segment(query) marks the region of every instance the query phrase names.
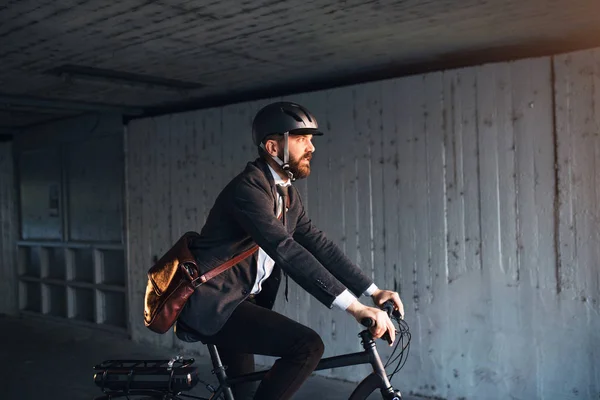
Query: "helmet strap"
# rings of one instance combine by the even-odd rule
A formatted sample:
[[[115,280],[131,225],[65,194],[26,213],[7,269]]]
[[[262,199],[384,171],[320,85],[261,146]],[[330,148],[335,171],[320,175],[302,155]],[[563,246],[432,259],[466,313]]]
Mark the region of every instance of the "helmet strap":
[[[284,138],[284,149],[283,162],[278,156],[270,155],[266,149],[263,142],[259,146],[268,153],[271,157],[283,170],[288,176],[291,181],[295,181],[294,174],[290,171],[289,160],[289,132],[286,132],[283,134]]]
[[[283,135],[284,135],[284,161],[282,165],[281,165],[284,171],[292,182],[295,181],[294,175],[293,174],[290,170],[289,161],[289,132],[285,132]]]

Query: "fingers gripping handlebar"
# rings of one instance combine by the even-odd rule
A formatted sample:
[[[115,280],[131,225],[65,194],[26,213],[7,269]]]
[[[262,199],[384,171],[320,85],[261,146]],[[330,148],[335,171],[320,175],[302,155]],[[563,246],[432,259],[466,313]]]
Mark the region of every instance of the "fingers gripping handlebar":
[[[392,318],[398,319],[402,317],[399,312],[394,310],[394,303],[390,300],[384,303],[380,308],[385,311],[391,319]],[[366,317],[361,320],[360,323],[367,328],[371,328],[375,323],[373,319]],[[382,337],[382,339],[386,340],[390,345],[392,342],[388,332],[387,331]]]

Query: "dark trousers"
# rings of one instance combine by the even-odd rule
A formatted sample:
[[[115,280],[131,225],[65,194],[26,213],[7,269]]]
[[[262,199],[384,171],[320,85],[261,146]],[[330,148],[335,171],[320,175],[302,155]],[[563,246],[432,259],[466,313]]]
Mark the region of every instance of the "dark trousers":
[[[223,362],[227,367],[227,375],[231,377],[254,371],[254,354],[279,357],[257,388],[253,398],[257,400],[284,400],[292,397],[314,370],[323,355],[324,345],[319,335],[311,329],[276,312],[259,306],[249,301],[244,301],[235,310],[224,326],[216,335],[202,338],[202,342],[216,345]],[[233,389],[236,400],[251,399],[256,385],[251,383],[238,385]]]

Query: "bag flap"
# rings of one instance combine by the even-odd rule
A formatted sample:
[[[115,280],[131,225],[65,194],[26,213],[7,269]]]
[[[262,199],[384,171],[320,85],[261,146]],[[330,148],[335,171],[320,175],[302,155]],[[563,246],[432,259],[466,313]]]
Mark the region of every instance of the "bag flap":
[[[182,277],[192,280],[198,276],[198,270],[195,259],[188,246],[189,239],[194,236],[198,236],[197,232],[188,232],[181,237],[148,271],[148,279],[152,284],[155,292],[160,295],[166,292],[171,284],[176,284],[180,281]],[[177,278],[178,273],[183,275]],[[187,268],[182,268],[184,266]]]

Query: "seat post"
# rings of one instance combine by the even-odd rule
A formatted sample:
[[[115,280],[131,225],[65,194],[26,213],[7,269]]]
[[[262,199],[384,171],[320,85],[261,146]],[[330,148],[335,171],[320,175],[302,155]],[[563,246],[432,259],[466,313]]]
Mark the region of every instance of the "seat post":
[[[227,375],[225,371],[225,368],[222,364],[217,348],[214,344],[207,344],[213,367],[213,373],[216,375],[220,385],[223,389],[223,391],[226,400],[234,400],[233,394],[229,385],[227,381]]]

